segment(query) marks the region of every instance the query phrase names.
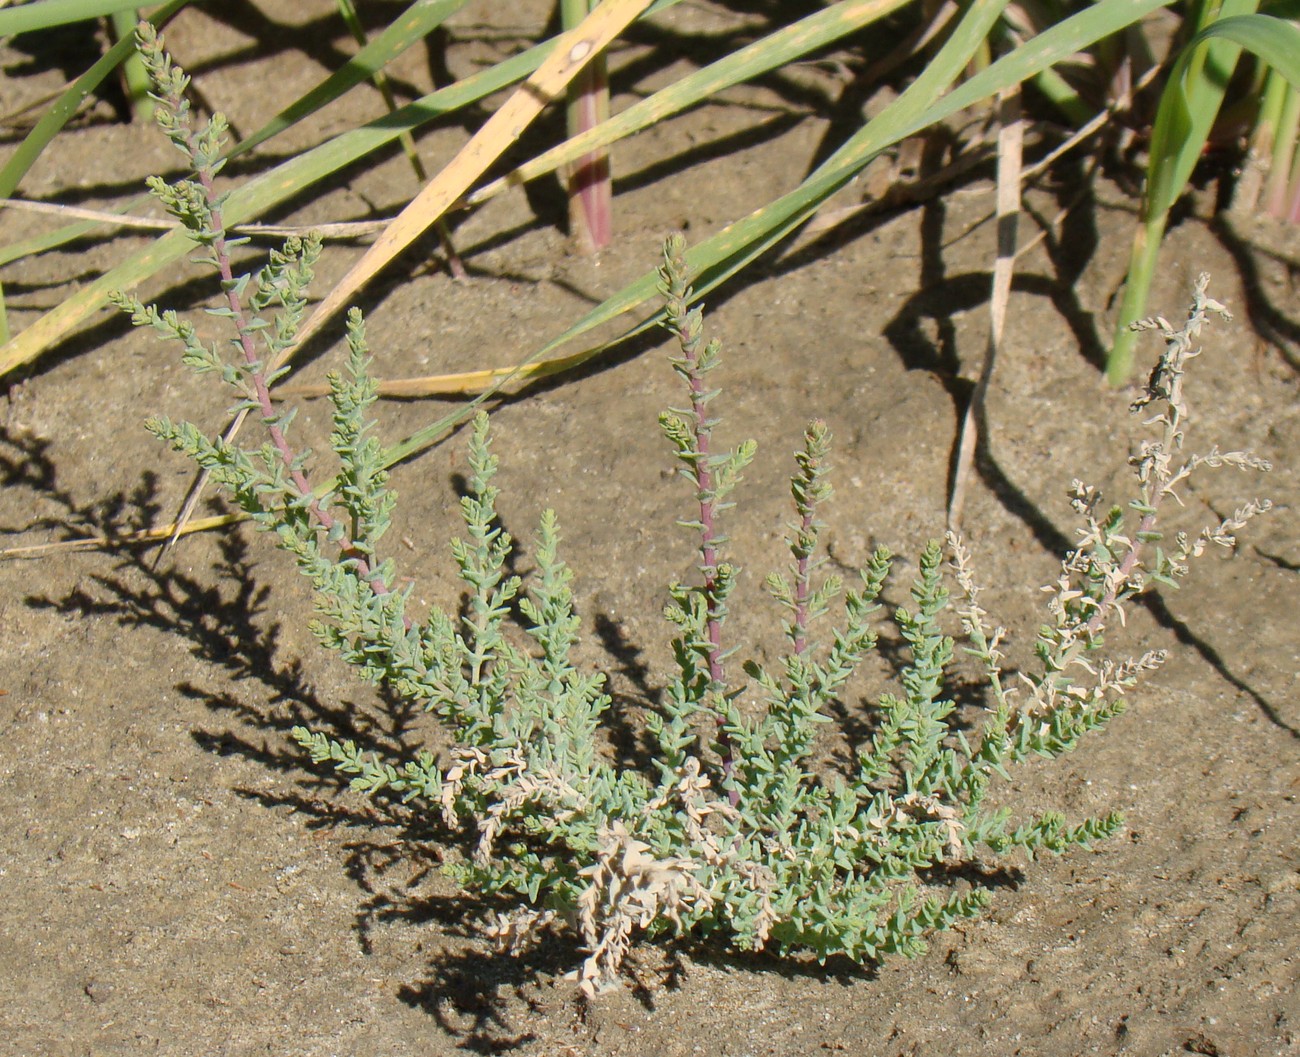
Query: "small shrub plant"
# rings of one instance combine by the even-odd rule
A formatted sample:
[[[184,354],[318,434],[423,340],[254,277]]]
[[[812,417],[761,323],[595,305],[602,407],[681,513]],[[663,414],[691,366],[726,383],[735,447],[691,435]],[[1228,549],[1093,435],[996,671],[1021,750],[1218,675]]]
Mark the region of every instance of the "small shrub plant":
[[[554,513],[543,513],[532,549],[536,570],[527,585],[508,572],[515,543],[498,525],[488,418],[478,415],[468,444],[472,479],[459,507],[464,531],[449,547],[468,596],[461,609],[414,615],[410,587],[382,547],[394,505],[369,409],[375,397],[362,318],[348,317],[348,370],[330,375],[337,477],[329,490],[313,491],[307,457],[289,439],[293,413],[272,406],[267,364],[294,340],[319,242],[291,239],[256,275],[234,275],[214,178],[224,125],[218,117],[196,130],[185,101],[186,78],[147,31],[140,44],[156,85],[158,121],[193,166],[194,179],[150,184],[219,275],[234,356],[199,341],[192,323],[123,295],[116,301],[134,320],[182,346],[186,365],[221,377],[265,428],[266,441],[256,450],[209,438],[193,425],[154,417],[147,428],[209,472],[259,527],[272,533],[317,589],[316,638],[372,681],[437,713],[452,737],[449,754],[388,762],[321,731],[298,728],[292,734],[312,760],[349,776],[353,789],[413,801],[471,833],[474,849],[447,867],[465,889],[506,898],[516,907],[486,926],[503,947],[516,949],[545,928],[571,930],[587,952],[576,974],[587,996],[613,984],[636,937],[712,935],[737,948],[868,960],[923,951],[926,936],[979,913],[990,897],[971,864],[1013,853],[1059,852],[1110,836],[1122,823],[1116,814],[1070,824],[1054,811],[1013,823],[1010,811],[987,803],[991,784],[1031,755],[1058,757],[1123,710],[1125,692],[1164,659],[1157,651],[1119,662],[1104,655],[1103,632],[1151,582],[1175,586],[1209,544],[1232,545],[1234,533],[1269,504],[1255,501],[1196,536],[1161,534],[1162,511],[1191,473],[1208,466],[1268,469],[1249,452],[1185,453],[1184,372],[1210,313],[1226,314],[1199,282],[1186,324],[1152,321],[1166,347],[1134,411],[1148,413],[1153,435],[1131,457],[1137,495],[1127,506],[1104,506],[1098,491],[1075,481],[1071,500],[1082,521],[1080,545],[1062,563],[1028,666],[1011,674],[1004,664],[1004,633],[982,609],[971,555],[956,536],[924,547],[908,604],[887,615],[904,643],[893,684],[868,704],[874,730],[840,773],[815,753],[833,702],[852,707],[866,692],[851,681],[875,646],[891,554],[881,547],[851,584],[828,572],[820,554],[823,511],[831,496],[828,429],[814,421],[795,458],[788,566],[765,583],[784,620],[786,651],[776,664],[737,660],[727,623],[737,577],[721,522],[756,446],[719,450],[714,439],[719,342],[704,339],[677,235],[667,240],[660,277],[686,405],[659,418],[695,504],[686,525],[699,544],[697,576],[668,590],[673,675],[646,721],[655,756],[643,769],[617,765],[602,751],[601,716],[612,707],[603,677],[572,662],[580,627]],[[957,647],[949,626],[982,669],[987,706],[976,725],[960,724],[947,684]]]

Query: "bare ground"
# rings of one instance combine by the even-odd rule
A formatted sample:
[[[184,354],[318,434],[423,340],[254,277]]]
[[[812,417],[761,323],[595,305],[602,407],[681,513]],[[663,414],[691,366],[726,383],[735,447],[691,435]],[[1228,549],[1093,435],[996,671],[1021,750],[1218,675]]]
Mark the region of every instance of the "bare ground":
[[[473,929],[480,910],[436,872],[441,850],[417,814],[351,795],[306,763],[286,733],[298,721],[400,754],[439,739],[428,718],[370,693],[309,637],[310,593],[268,541],[242,529],[190,538],[157,566],[147,550],[89,551],[0,565],[0,967],[0,1054],[248,1054],[791,1055],[1291,1054],[1300,1052],[1296,986],[1298,749],[1295,531],[1300,240],[1295,228],[1210,218],[1201,199],[1169,237],[1151,305],[1175,318],[1202,269],[1239,319],[1211,334],[1192,383],[1193,447],[1254,447],[1277,465],[1264,483],[1222,469],[1193,485],[1184,517],[1196,527],[1258,493],[1279,503],[1233,553],[1203,560],[1184,590],[1156,595],[1128,621],[1125,649],[1168,648],[1172,660],[1110,728],[1067,759],[1025,768],[1003,795],[1022,811],[1126,812],[1123,835],[1088,852],[1011,865],[988,918],[937,938],[926,956],[867,969],[731,957],[708,945],[637,953],[633,987],[583,1008],[562,975],[580,955],[558,939],[523,961],[495,954]],[[730,526],[746,570],[736,631],[769,640],[775,615],[759,600],[761,573],[780,559],[789,457],[806,418],[824,416],[837,438],[831,557],[852,567],[879,541],[912,558],[940,529],[962,381],[984,344],[993,231],[988,183],[978,177],[945,197],[806,238],[712,298],[709,325],[725,342],[723,438],[758,437],[762,447]],[[672,121],[616,152],[618,243],[594,260],[567,255],[554,187],[497,200],[456,229],[473,275],[459,285],[413,255],[366,294],[378,374],[393,377],[510,363],[654,263],[660,238],[678,226],[697,239],[796,183],[835,116],[836,68],[810,65]],[[1042,596],[1073,531],[1064,492],[1075,475],[1114,486],[1139,428],[1097,372],[1132,226],[1133,200],[1099,179],[1060,229],[1022,259],[988,409],[988,438],[964,521],[994,612],[1028,650]],[[690,538],[671,524],[686,501],[653,423],[677,396],[659,337],[501,404],[494,413],[506,527],[526,538],[544,505],[558,510],[587,625],[586,657],[611,672],[623,714],[634,715],[667,677],[664,584],[690,574]],[[186,374],[169,350],[108,316],[40,362],[0,408],[0,526],[10,547],[167,520],[189,481],[188,469],[144,434],[141,419],[158,411],[216,427],[227,398]],[[207,97],[249,131],[348,50],[323,4],[262,6],[300,33],[188,12],[170,38]],[[159,135],[115,122],[103,104],[53,148],[23,187],[27,196],[95,206],[134,192],[146,174],[174,164]],[[447,547],[465,439],[457,435],[399,469],[398,557],[422,601],[455,604]],[[142,242],[127,236],[9,266],[2,275],[16,330]],[[411,174],[397,156],[375,169],[352,172],[285,215],[296,224],[391,213],[411,192]],[[500,13],[491,33],[462,17],[448,59],[455,74],[539,31],[546,3]],[[693,34],[699,51],[749,16],[685,5],[662,33],[642,31],[619,65]],[[28,100],[59,84],[58,72],[10,48],[5,95]],[[1050,219],[1082,187],[1067,169],[1028,196],[1035,215]],[[383,407],[384,436],[402,437],[445,409],[419,401]],[[186,307],[207,295],[186,271],[145,291]],[[321,117],[330,130],[382,105],[364,92]],[[429,161],[445,160],[466,135],[451,125],[421,141]],[[361,252],[346,244],[326,253],[320,291]],[[429,65],[413,54],[398,69],[401,81],[427,91]],[[0,212],[7,242],[49,222]],[[309,404],[297,428],[320,441],[325,415]],[[323,345],[303,376],[316,379],[340,354]]]

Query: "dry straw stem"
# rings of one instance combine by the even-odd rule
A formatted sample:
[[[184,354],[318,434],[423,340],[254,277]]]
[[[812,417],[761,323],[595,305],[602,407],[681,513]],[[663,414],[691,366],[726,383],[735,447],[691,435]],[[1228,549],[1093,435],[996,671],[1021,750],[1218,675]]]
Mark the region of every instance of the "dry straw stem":
[[[964,415],[958,443],[958,451],[947,515],[947,528],[955,530],[959,525],[978,443],[984,401],[1004,332],[1006,313],[1016,261],[1018,221],[1021,208],[1020,196],[1024,125],[1020,112],[1020,95],[1018,86],[1001,95],[999,111],[997,186],[997,249],[990,301],[990,327],[988,341],[976,383],[971,393]]]
[[[29,559],[43,558],[53,554],[78,550],[164,543],[173,538],[177,528],[175,523],[113,536],[100,535],[0,550],[0,560]],[[245,519],[243,512],[193,519],[186,527],[186,532],[200,532],[233,525]]]
[[[0,209],[14,209],[26,212],[59,216],[94,221],[100,224],[136,230],[157,231],[179,230],[182,226],[177,220],[138,216],[117,212],[79,207],[58,203],[49,203],[10,198],[0,200]],[[355,239],[379,233],[390,223],[391,219],[368,221],[352,221],[329,224],[301,225],[280,225],[256,223],[233,225],[229,228],[230,234],[281,239],[290,235],[305,236],[312,233],[323,240],[340,239]]]

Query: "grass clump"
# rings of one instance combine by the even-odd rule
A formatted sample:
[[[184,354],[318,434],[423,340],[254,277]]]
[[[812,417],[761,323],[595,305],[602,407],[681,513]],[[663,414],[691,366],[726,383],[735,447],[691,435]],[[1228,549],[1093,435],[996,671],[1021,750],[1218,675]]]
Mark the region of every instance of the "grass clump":
[[[468,597],[461,609],[418,615],[382,544],[394,506],[369,410],[375,396],[362,319],[350,316],[348,369],[331,376],[334,450],[342,470],[330,486],[313,491],[306,454],[289,441],[292,414],[270,404],[271,363],[294,340],[319,243],[293,239],[256,275],[234,276],[215,183],[221,122],[193,130],[184,101],[185,78],[148,33],[142,49],[157,86],[159,121],[195,167],[195,179],[152,188],[193,237],[220,278],[235,355],[199,343],[191,324],[129,297],[116,298],[135,320],[180,343],[192,369],[221,375],[265,429],[267,440],[255,450],[208,438],[193,425],[152,418],[149,430],[203,467],[295,560],[317,589],[316,637],[369,679],[438,714],[454,741],[449,754],[389,762],[324,732],[297,727],[293,735],[313,761],[337,768],[357,790],[421,804],[477,843],[448,869],[469,891],[508,898],[516,908],[487,925],[501,945],[514,949],[547,928],[570,930],[587,952],[575,973],[588,997],[614,984],[637,937],[712,935],[735,948],[869,960],[924,951],[926,936],[979,913],[991,895],[971,866],[990,856],[1065,850],[1110,836],[1122,823],[1117,814],[1070,823],[1054,811],[1016,821],[987,802],[992,783],[1030,755],[1058,756],[1123,710],[1123,694],[1164,659],[1158,652],[1119,662],[1103,655],[1103,631],[1150,582],[1176,584],[1208,543],[1223,544],[1267,503],[1254,502],[1195,537],[1163,538],[1156,518],[1190,473],[1206,465],[1268,468],[1249,452],[1186,455],[1183,377],[1195,336],[1218,306],[1199,284],[1189,319],[1179,330],[1156,320],[1167,348],[1135,409],[1152,414],[1153,436],[1132,458],[1138,492],[1129,509],[1103,507],[1097,491],[1075,482],[1073,501],[1083,523],[1081,545],[1064,560],[1029,667],[1007,678],[1001,629],[987,622],[969,553],[956,536],[924,546],[908,604],[888,616],[905,642],[892,687],[870,701],[874,732],[839,774],[812,761],[832,703],[861,696],[851,681],[877,643],[878,600],[893,558],[883,547],[850,584],[827,572],[820,556],[831,438],[823,423],[809,425],[796,458],[788,568],[767,578],[768,590],[785,617],[787,648],[777,663],[734,662],[727,621],[737,576],[721,524],[756,446],[717,450],[714,435],[719,343],[704,340],[701,311],[693,308],[681,237],[667,240],[660,278],[687,404],[659,418],[695,504],[685,525],[698,542],[698,577],[668,589],[674,674],[647,726],[656,753],[644,770],[617,766],[600,751],[602,717],[612,705],[602,674],[579,668],[571,658],[580,630],[555,514],[543,513],[533,547],[537,570],[528,585],[508,573],[515,542],[498,526],[489,419],[477,416],[469,443],[470,487],[459,507],[464,530],[450,548]],[[973,730],[959,729],[947,682],[957,644],[944,622],[955,609],[964,646],[984,666],[988,710]]]

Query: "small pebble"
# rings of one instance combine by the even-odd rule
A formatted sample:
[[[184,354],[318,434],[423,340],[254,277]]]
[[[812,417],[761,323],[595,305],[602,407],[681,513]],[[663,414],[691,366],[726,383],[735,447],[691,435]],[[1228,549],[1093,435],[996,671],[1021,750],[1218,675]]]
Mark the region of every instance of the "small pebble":
[[[114,988],[112,985],[97,981],[93,981],[86,984],[84,988],[85,993],[95,1004],[101,1004],[107,1001],[113,996]]]

